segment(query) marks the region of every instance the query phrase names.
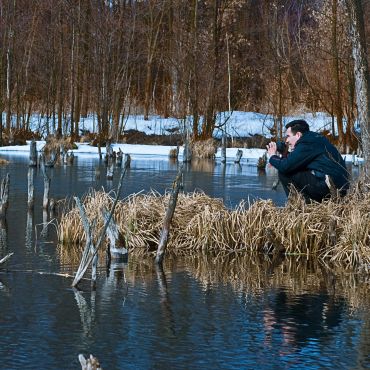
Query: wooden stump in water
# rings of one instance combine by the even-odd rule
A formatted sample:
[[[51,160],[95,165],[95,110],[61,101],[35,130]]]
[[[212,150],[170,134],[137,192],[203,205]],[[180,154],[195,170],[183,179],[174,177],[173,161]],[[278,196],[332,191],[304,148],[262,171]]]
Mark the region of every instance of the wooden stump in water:
[[[112,218],[108,224],[106,233],[109,240],[108,251],[109,259],[121,262],[127,262],[128,255],[128,251],[125,247],[125,243],[124,239],[122,235],[119,231],[118,227],[112,216]],[[105,209],[102,210],[103,214],[104,222],[107,223],[109,219],[110,213]]]
[[[28,200],[27,205],[28,203],[28,209],[32,209],[34,205],[34,168],[32,167],[30,167],[28,171]]]
[[[10,178],[8,173],[5,178],[1,180],[0,191],[0,217],[5,219],[8,206],[9,196],[9,188]]]
[[[120,148],[119,149],[116,156],[116,163],[117,167],[121,167],[123,158],[123,153]]]
[[[238,149],[236,155],[236,159],[235,157],[234,163],[235,163],[239,164],[242,156],[243,155],[243,151],[240,149]]]
[[[188,141],[186,141],[184,145],[183,158],[183,162],[186,163],[190,163],[192,158],[192,153],[190,145]]]
[[[37,165],[37,156],[36,141],[34,140],[32,140],[30,144],[30,148],[29,165],[31,167],[36,167]]]
[[[85,359],[84,355],[80,354],[79,354],[78,358],[81,365],[81,369],[84,370],[103,370],[97,358],[90,354],[90,357]]]
[[[131,160],[131,156],[129,154],[125,154],[124,157],[124,168],[130,168]]]
[[[45,166],[45,158],[43,154],[40,157],[40,162],[41,170],[43,174],[44,184],[43,206],[43,210],[48,209],[49,203],[50,183],[51,181],[47,173]]]
[[[224,132],[222,137],[221,154],[221,163],[226,163],[226,136]]]

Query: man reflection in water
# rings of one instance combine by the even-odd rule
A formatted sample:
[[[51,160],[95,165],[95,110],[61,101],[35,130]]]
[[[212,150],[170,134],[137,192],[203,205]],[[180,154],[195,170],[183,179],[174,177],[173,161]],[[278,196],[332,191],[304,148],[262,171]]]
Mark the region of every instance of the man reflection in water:
[[[319,134],[309,130],[309,126],[307,122],[303,120],[296,120],[289,122],[286,126],[286,143],[289,148],[289,153],[286,157],[278,155],[277,146],[276,142],[270,142],[267,146],[267,150],[270,157],[269,163],[278,170],[279,176],[279,180],[288,196],[292,185],[302,194],[307,203],[313,200],[319,202],[331,196],[330,188],[338,189],[340,194],[344,197],[349,187],[349,175],[344,160],[338,151],[326,138]]]
[[[339,300],[325,293],[309,294],[305,294],[291,298],[287,292],[283,290],[278,290],[273,301],[265,310],[263,319],[265,334],[265,345],[278,348],[281,357],[295,351],[296,347],[301,347],[307,345],[312,341],[320,340],[322,342],[327,341],[333,333],[332,329],[340,324],[342,315],[345,305],[344,300]]]

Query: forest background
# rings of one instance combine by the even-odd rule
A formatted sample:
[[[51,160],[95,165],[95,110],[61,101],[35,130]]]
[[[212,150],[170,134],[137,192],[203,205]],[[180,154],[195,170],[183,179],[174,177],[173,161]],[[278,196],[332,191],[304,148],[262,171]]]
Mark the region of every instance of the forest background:
[[[217,112],[239,110],[271,114],[274,118],[274,135],[281,138],[283,134],[283,117],[301,111],[326,112],[332,117],[332,135],[341,150],[356,149],[358,141],[353,129],[356,118],[355,80],[350,37],[350,19],[345,2],[340,0],[136,0],[1,0],[0,8],[0,145],[16,134],[28,138],[34,137],[30,127],[30,116],[38,115],[44,118],[46,134],[55,133],[79,139],[81,118],[93,114],[97,117],[99,138],[118,142],[123,138],[125,117],[130,114],[142,114],[146,120],[152,114],[182,119],[191,115],[191,133],[194,140],[211,138],[215,128],[221,125],[216,120]],[[370,1],[362,1],[366,34],[370,35]],[[365,41],[369,48],[370,37]]]

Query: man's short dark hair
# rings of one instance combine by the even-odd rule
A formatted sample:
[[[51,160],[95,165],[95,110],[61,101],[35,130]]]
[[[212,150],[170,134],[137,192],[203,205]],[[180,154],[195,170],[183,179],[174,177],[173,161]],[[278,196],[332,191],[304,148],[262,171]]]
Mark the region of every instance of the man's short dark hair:
[[[286,129],[291,128],[291,130],[294,135],[298,132],[300,132],[303,134],[309,131],[309,124],[304,120],[294,120],[290,122],[285,126]]]

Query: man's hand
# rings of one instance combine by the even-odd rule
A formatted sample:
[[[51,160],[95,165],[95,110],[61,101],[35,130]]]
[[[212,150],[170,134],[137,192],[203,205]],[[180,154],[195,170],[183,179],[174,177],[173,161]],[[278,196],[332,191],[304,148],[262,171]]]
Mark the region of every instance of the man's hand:
[[[266,146],[267,150],[269,156],[272,156],[277,154],[277,147],[275,142],[271,142]]]

